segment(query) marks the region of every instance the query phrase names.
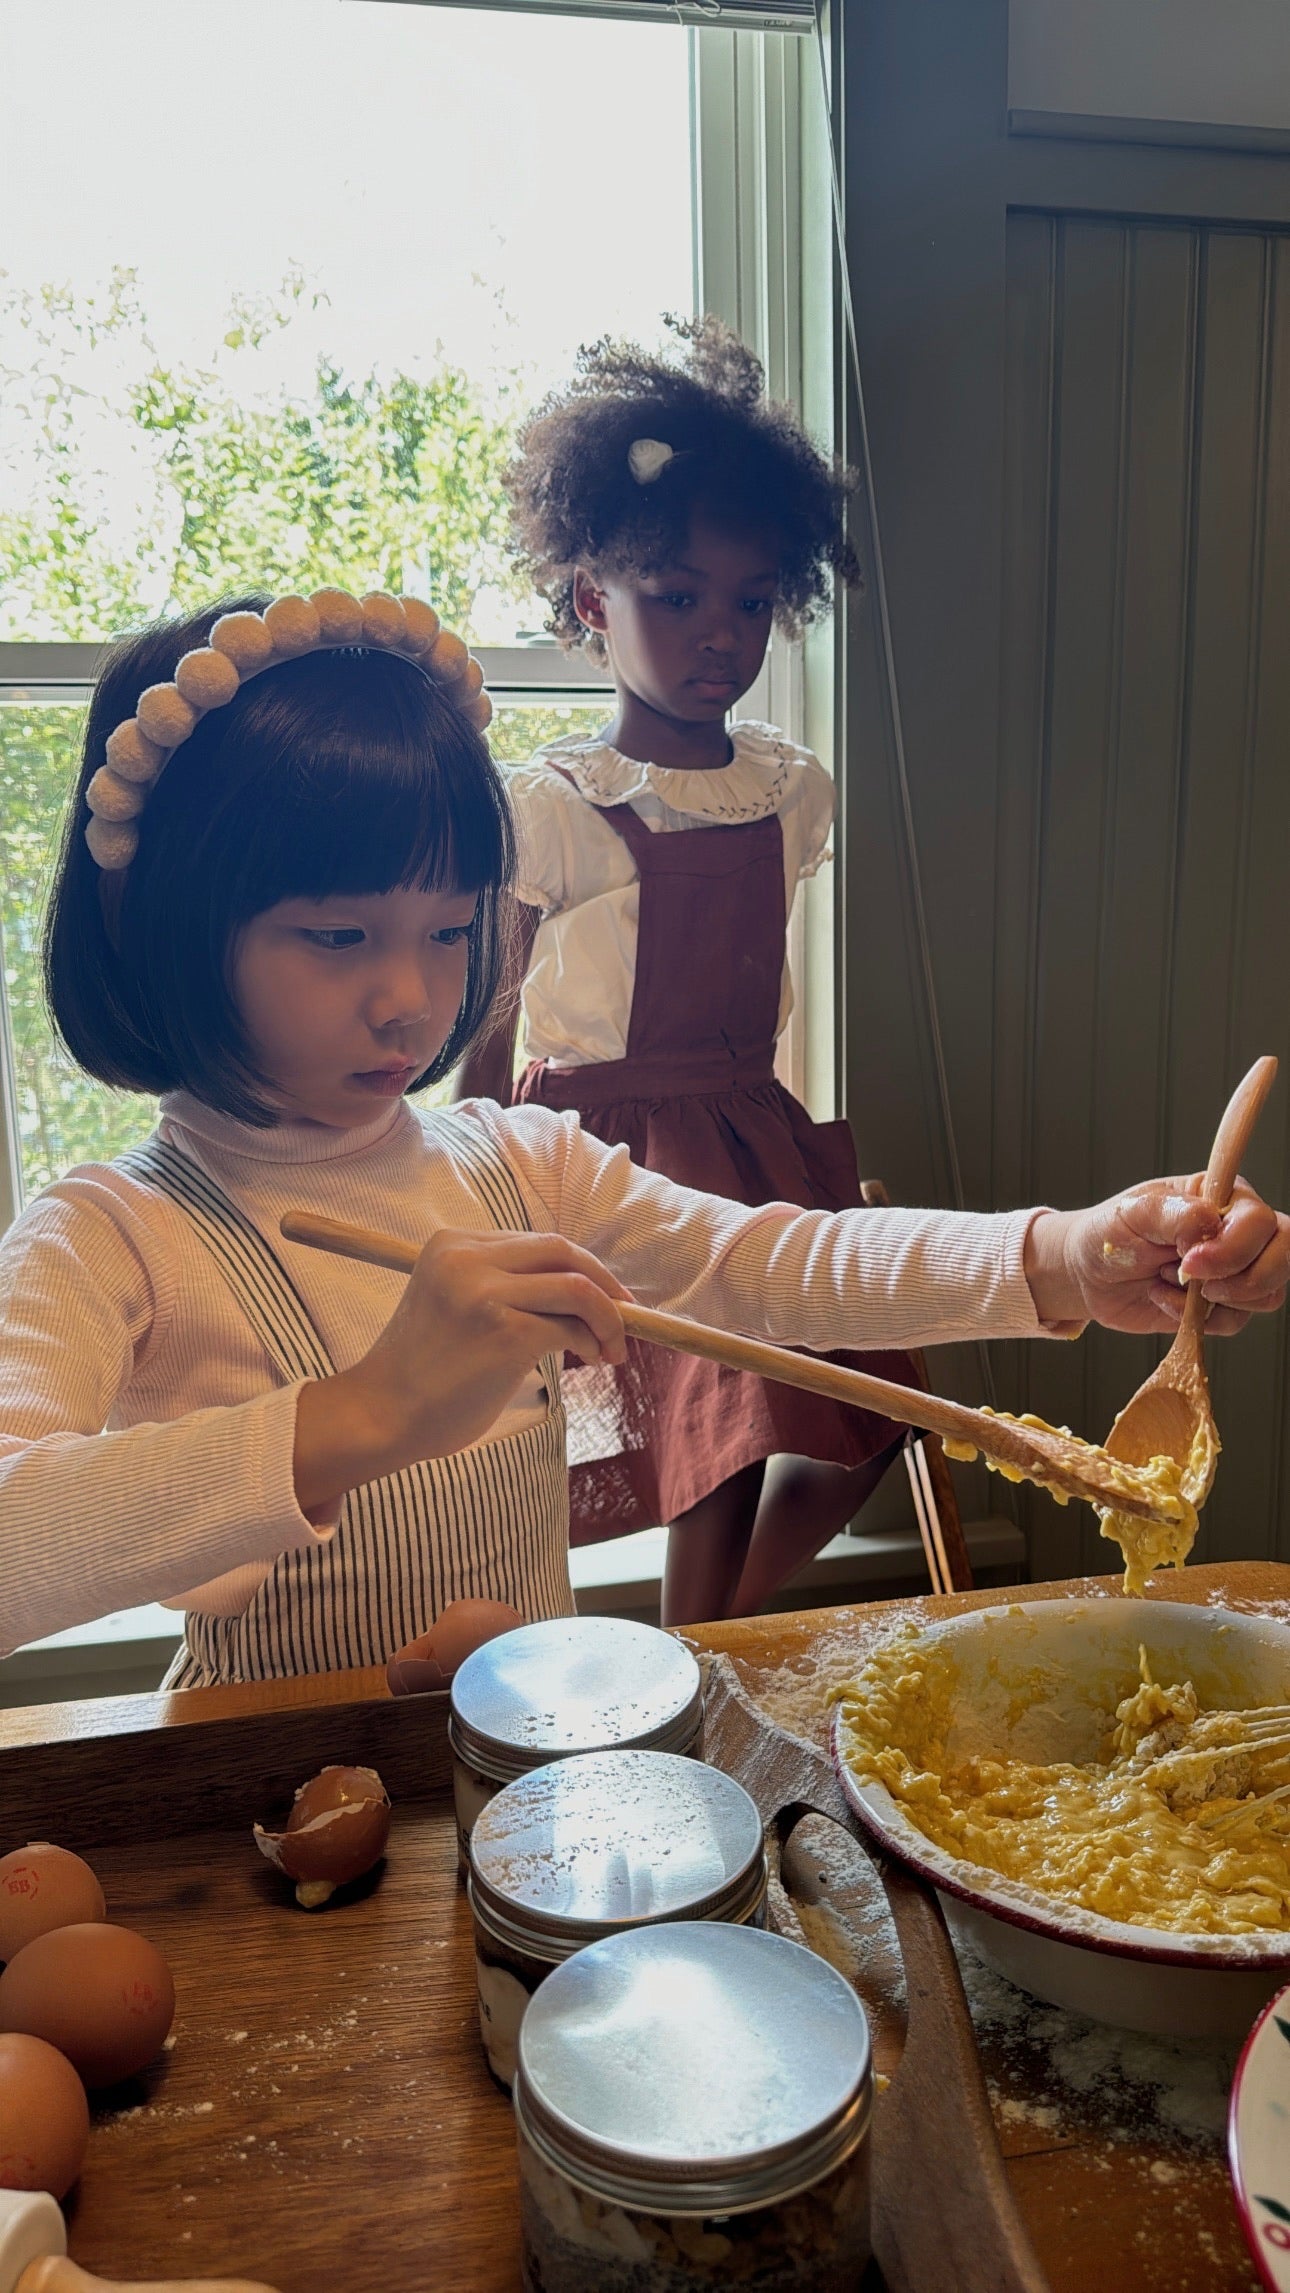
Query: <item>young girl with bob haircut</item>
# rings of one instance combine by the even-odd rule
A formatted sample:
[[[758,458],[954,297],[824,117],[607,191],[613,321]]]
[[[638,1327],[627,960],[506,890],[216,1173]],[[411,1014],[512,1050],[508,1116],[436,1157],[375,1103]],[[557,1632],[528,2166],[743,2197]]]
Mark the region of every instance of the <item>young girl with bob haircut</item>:
[[[477,668],[424,606],[326,591],[257,608],[243,601],[148,630],[111,653],[91,705],[47,934],[48,994],[61,1035],[84,1070],[110,1084],[162,1093],[159,1126],[136,1150],[73,1172],[27,1208],[5,1239],[0,1274],[0,1636],[6,1648],[132,1602],[162,1598],[186,1616],[172,1686],[315,1671],[388,1659],[459,1596],[495,1597],[533,1618],[571,1612],[560,1356],[611,1364],[622,1358],[621,1284],[650,1303],[805,1346],[898,1344],[1067,1329],[1091,1316],[1133,1330],[1174,1326],[1179,1261],[1215,1301],[1214,1329],[1280,1302],[1287,1229],[1245,1186],[1221,1223],[1164,1183],[1085,1212],[991,1216],[750,1208],[676,1187],[543,1106],[416,1111],[407,1096],[449,1069],[484,1026],[500,970],[499,905],[513,870],[508,805],[481,732],[488,712]],[[296,1206],[390,1230],[425,1246],[411,1279],[288,1244],[279,1223]]]

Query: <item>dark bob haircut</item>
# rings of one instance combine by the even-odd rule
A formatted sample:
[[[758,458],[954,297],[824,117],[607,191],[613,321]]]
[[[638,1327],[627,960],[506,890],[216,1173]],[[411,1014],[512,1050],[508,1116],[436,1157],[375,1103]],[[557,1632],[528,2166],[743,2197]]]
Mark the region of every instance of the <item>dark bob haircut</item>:
[[[506,962],[502,895],[514,871],[514,846],[508,799],[485,742],[440,688],[400,656],[361,650],[315,653],[280,665],[247,683],[228,705],[210,711],[164,767],[141,818],[139,848],[124,876],[103,874],[85,845],[86,785],[103,761],[106,739],[133,711],[145,686],[170,679],[182,654],[205,643],[218,614],[268,602],[259,597],[230,599],[201,613],[153,627],[115,647],[100,676],[89,712],[75,797],[68,811],[45,937],[45,990],[58,1034],[80,1067],[109,1085],[156,1093],[182,1088],[216,1110],[258,1127],[274,1123],[269,1079],[257,1072],[229,986],[235,936],[251,919],[286,899],[379,894],[401,887],[479,892],[462,1007],[443,1051],[410,1088],[422,1088],[455,1066],[488,1017]]]
[[[793,635],[831,604],[834,579],[856,585],[860,570],[844,530],[844,510],[855,477],[820,454],[792,408],[766,399],[763,370],[754,355],[722,322],[710,317],[670,322],[675,345],[660,353],[605,339],[579,351],[574,381],[545,399],[519,433],[517,458],[506,474],[515,550],[520,567],[551,607],[550,629],[562,644],[604,659],[603,639],[580,622],[573,604],[575,570],[642,573],[678,560],[696,513],[721,529],[762,531],[772,538],[777,558],[776,622]],[[668,444],[674,456],[651,483],[639,483],[629,468],[629,447],[642,437]]]

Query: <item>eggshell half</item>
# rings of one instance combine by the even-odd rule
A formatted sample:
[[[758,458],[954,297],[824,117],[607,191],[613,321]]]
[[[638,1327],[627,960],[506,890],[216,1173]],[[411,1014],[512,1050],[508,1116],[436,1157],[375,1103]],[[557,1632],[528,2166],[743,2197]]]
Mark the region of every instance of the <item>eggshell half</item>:
[[[448,1604],[428,1631],[398,1651],[387,1663],[387,1678],[394,1694],[427,1693],[447,1686],[456,1670],[476,1649],[492,1639],[521,1626],[527,1620],[510,1604],[487,1599],[467,1598]]]
[[[64,2053],[89,2087],[112,2084],[141,2070],[160,2051],[174,2014],[174,1983],[163,1955],[141,1935],[117,1925],[81,1923],[54,1930],[34,1939],[11,1961],[0,1978],[0,2029],[41,2038]]]
[[[106,1908],[102,1889],[93,1871],[80,1857],[47,1842],[33,1842],[0,1858],[0,1960],[12,1960],[34,1937],[62,1926],[106,1920]]]
[[[44,2191],[60,2201],[80,2172],[88,2141],[89,2117],[86,2095],[81,2080],[64,2055],[40,2038],[17,2034],[0,2035],[0,2189]]]
[[[273,1833],[256,1824],[253,1835],[262,1854],[287,1876],[310,1887],[326,1886],[329,1890],[360,1877],[376,1863],[385,1851],[391,1820],[390,1801],[378,1775],[368,1768],[328,1767],[298,1790],[285,1831]],[[327,1896],[300,1897],[307,1907],[316,1908]]]

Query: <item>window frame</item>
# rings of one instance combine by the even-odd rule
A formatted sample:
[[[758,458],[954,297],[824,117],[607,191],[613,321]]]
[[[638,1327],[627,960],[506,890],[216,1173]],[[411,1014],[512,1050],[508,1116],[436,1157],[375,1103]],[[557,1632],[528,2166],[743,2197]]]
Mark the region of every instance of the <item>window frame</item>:
[[[807,244],[831,251],[824,141],[811,43],[792,35],[714,27],[690,31],[695,306],[726,319],[763,359],[772,393],[796,403],[826,448],[837,441],[835,279],[831,252],[813,269],[804,259]],[[835,933],[831,869],[806,882],[795,905],[789,948],[798,1001],[781,1047],[780,1073],[818,1118],[830,1117],[837,1108]],[[774,636],[763,675],[743,705],[745,715],[766,717],[831,761],[839,658],[831,621],[794,646]],[[479,649],[488,686],[504,702],[533,705],[581,701],[609,687],[603,671],[548,644]],[[0,706],[18,701],[76,705],[85,700],[103,650],[101,644],[0,643]],[[8,1003],[0,980],[0,1233],[11,1222],[21,1203],[21,1164]],[[75,1637],[90,1668],[103,1634],[93,1622],[60,1639],[57,1661],[66,1666],[66,1645]],[[25,1695],[35,1686],[42,1650],[23,1658]]]
[[[762,359],[771,396],[793,403],[825,450],[837,451],[839,435],[837,292],[830,200],[827,124],[822,115],[814,42],[741,30],[712,30],[691,35],[693,211],[695,230],[695,307],[722,316]],[[796,1000],[778,1050],[777,1073],[817,1119],[831,1119],[840,1105],[838,951],[832,868],[825,868],[801,885],[789,924],[789,959]],[[793,644],[774,634],[762,677],[745,699],[743,714],[763,717],[814,752],[835,771],[840,612]],[[734,184],[735,198],[705,196],[705,186]],[[819,263],[806,261],[807,246],[821,250]]]
[[[810,43],[795,35],[720,27],[689,31],[694,306],[724,318],[763,359],[771,392],[802,407],[817,435],[833,438],[833,286],[831,262],[813,276],[804,258],[807,224],[816,243],[830,244],[818,231],[820,145]],[[835,956],[831,873],[827,869],[802,887],[790,930],[790,957],[797,999],[780,1051],[780,1074],[819,1117],[835,1112]],[[796,645],[774,636],[762,676],[745,701],[744,714],[765,717],[828,759],[833,747],[834,640],[831,623]],[[77,705],[85,700],[105,648],[99,643],[0,642],[0,704]],[[520,705],[585,700],[594,690],[609,690],[604,671],[547,643],[478,650],[487,683],[500,699]],[[0,980],[0,1233],[21,1207],[21,1162],[8,1002]]]

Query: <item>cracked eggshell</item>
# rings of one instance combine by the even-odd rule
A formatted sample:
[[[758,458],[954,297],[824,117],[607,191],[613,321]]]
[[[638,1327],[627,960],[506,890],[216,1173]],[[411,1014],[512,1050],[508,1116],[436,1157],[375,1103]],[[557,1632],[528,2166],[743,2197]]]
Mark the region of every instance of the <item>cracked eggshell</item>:
[[[48,1931],[74,1924],[103,1922],[107,1917],[103,1891],[90,1866],[75,1854],[47,1842],[35,1841],[0,1858],[0,1960],[11,1961],[29,1942]]]
[[[254,1838],[263,1855],[293,1881],[338,1886],[363,1876],[384,1854],[391,1821],[390,1801],[378,1774],[367,1768],[330,1766],[303,1786],[297,1793],[285,1830],[276,1833],[254,1825]]]

